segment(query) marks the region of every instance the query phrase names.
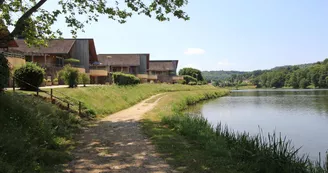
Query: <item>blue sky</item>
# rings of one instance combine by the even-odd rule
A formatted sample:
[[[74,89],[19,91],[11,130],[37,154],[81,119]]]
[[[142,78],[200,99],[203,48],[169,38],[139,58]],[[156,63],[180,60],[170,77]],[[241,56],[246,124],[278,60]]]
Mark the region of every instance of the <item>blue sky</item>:
[[[189,4],[185,9],[191,18],[190,22],[172,18],[170,22],[162,22],[142,16],[135,15],[125,24],[119,24],[102,16],[98,22],[87,26],[84,33],[79,33],[79,38],[95,38],[97,53],[151,53],[151,59],[179,59],[179,68],[191,66],[203,70],[240,70],[247,71],[259,69],[266,69],[283,65],[307,63],[321,61],[328,57],[328,0],[189,0]],[[71,36],[64,22],[60,21],[54,26],[63,30],[66,38]],[[47,8],[53,7],[54,0],[45,4]]]

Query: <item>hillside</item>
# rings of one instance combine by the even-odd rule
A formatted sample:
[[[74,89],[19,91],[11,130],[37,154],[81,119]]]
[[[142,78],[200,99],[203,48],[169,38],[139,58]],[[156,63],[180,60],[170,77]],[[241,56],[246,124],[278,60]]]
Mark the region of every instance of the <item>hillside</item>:
[[[231,76],[235,74],[236,75],[244,74],[248,72],[236,71],[226,71],[220,70],[222,71],[203,71],[202,73],[203,77],[207,80],[216,80],[214,81],[223,80],[229,80],[227,79],[231,78]]]

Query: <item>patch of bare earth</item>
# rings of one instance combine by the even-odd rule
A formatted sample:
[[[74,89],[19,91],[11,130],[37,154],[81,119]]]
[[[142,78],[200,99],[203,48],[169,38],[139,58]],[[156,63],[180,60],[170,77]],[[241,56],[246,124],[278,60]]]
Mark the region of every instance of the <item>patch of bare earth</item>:
[[[136,173],[157,172],[173,172],[165,162],[155,151],[154,147],[142,132],[139,122],[144,114],[154,108],[160,98],[156,95],[136,105],[124,110],[106,117],[83,131],[78,140],[78,145],[73,154],[75,158],[68,166],[67,172],[76,173],[85,173],[126,172]],[[151,103],[149,100],[156,98],[158,99]]]

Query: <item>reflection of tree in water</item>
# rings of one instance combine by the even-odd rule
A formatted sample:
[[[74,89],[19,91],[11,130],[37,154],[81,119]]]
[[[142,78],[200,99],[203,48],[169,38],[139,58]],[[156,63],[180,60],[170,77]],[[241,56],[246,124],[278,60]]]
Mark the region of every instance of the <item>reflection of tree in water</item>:
[[[318,115],[323,116],[328,116],[328,90],[253,90],[251,91],[243,91],[233,92],[231,95],[233,99],[241,99],[238,101],[245,101],[245,104],[250,104],[263,105],[268,104],[272,107],[276,108],[277,110],[282,109],[296,109],[300,111],[307,110],[311,109],[317,112]]]

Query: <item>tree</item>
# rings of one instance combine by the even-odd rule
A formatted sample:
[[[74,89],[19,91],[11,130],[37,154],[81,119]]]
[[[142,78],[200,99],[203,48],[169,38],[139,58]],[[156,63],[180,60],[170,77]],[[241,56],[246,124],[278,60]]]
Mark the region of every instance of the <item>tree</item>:
[[[170,20],[169,15],[172,15],[180,19],[189,20],[189,16],[183,11],[183,7],[188,4],[188,0],[153,0],[149,1],[143,0],[126,0],[122,2],[115,1],[114,5],[109,5],[106,0],[58,0],[58,9],[57,7],[51,10],[43,8],[45,3],[51,0],[27,0],[23,1],[19,0],[0,0],[1,17],[0,20],[4,20],[5,26],[0,27],[14,28],[9,35],[13,37],[23,36],[29,45],[46,45],[48,40],[62,36],[61,30],[53,31],[51,26],[54,25],[57,19],[62,16],[64,17],[68,27],[71,28],[71,34],[76,38],[78,30],[84,32],[85,25],[93,22],[97,22],[100,15],[106,15],[109,19],[118,21],[120,23],[124,23],[134,14],[142,14],[151,17],[155,16],[156,19],[160,21],[166,21]]]
[[[7,58],[1,53],[0,54],[0,91],[1,93],[6,86],[7,86],[10,73],[8,62]]]
[[[70,88],[78,87],[77,86],[79,78],[79,73],[78,69],[71,67],[71,65],[65,65],[63,69],[60,72],[59,70],[59,75],[60,79],[64,80],[65,82],[65,84],[69,85]]]
[[[203,81],[204,79],[200,70],[192,68],[184,68],[179,71],[179,75],[187,75],[197,79],[197,81]]]

